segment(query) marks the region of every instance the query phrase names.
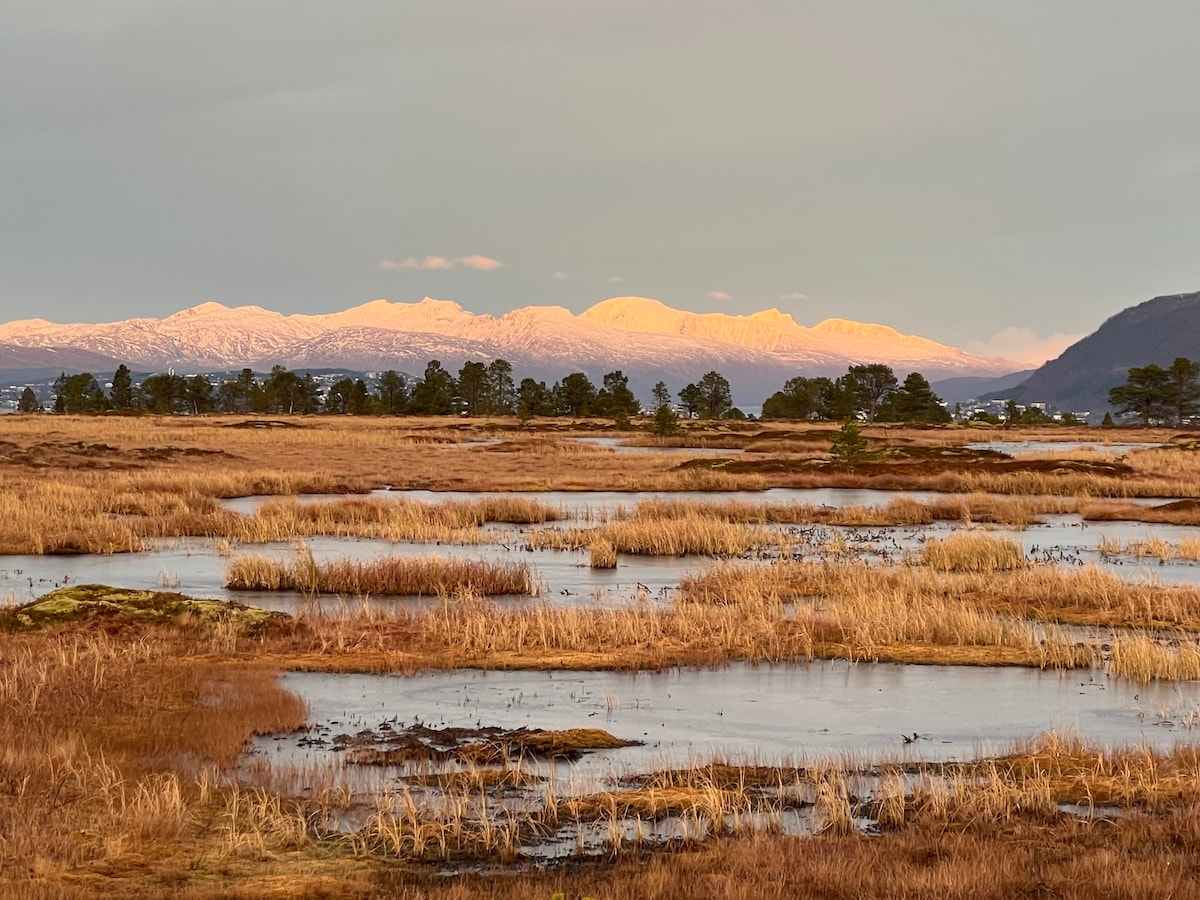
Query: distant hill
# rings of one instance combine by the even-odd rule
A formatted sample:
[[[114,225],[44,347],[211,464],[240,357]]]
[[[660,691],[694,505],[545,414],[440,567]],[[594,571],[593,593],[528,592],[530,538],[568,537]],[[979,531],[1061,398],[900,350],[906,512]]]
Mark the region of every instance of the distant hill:
[[[991,395],[1011,397],[1021,403],[1049,402],[1059,409],[1100,415],[1109,408],[1107,396],[1111,388],[1124,382],[1130,368],[1151,363],[1169,365],[1177,356],[1200,359],[1200,292],[1157,297],[1122,311],[1104,322],[1096,331],[1065,350],[1057,359],[1047,362],[1016,388]]]
[[[83,348],[71,346],[57,347],[33,347],[0,341],[0,380],[17,384],[57,378],[61,374],[77,374],[83,372],[92,372],[98,375],[112,373],[120,363],[114,358]]]
[[[967,376],[948,378],[930,383],[936,395],[952,407],[956,404],[1012,390],[1030,377],[1035,369],[1026,369],[997,377],[979,376]]]

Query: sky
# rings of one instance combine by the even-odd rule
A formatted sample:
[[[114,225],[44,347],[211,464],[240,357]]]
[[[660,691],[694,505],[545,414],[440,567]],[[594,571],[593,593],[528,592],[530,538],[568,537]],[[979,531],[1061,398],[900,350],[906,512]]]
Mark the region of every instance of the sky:
[[[1036,357],[1150,296],[1200,289],[1200,72],[1194,61],[1200,6],[1195,0],[742,0],[439,0],[187,0],[6,0],[0,7],[0,320],[100,321],[170,313],[207,301],[296,312],[330,312],[373,299],[451,298],[477,314],[555,303],[579,312],[607,297],[640,294],[689,310],[743,313],[775,307],[809,326],[831,316],[879,323],[979,352]]]

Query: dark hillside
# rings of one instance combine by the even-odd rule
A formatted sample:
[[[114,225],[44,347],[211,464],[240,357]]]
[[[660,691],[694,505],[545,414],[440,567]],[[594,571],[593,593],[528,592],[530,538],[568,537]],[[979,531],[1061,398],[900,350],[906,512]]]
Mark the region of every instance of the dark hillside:
[[[1124,382],[1131,367],[1154,363],[1166,366],[1179,356],[1200,360],[1200,292],[1158,297],[1124,310],[1107,320],[1093,333],[1065,350],[1057,359],[1047,362],[1020,385],[1003,393],[1021,403],[1047,402],[1059,409],[1079,412],[1088,411],[1100,416],[1108,407],[1107,396],[1111,388]]]

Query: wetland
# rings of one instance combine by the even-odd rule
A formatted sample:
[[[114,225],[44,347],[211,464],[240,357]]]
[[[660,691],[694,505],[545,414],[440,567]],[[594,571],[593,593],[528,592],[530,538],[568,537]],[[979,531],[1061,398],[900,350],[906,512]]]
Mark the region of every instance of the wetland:
[[[788,884],[816,884],[822,854],[887,862],[899,884],[918,884],[919,870],[898,862],[935,845],[954,858],[947,896],[970,895],[990,866],[1029,852],[1028,835],[1043,835],[1038,878],[1062,887],[1074,877],[1049,847],[1086,859],[1106,852],[1145,897],[1178,883],[1146,881],[1149,858],[1166,867],[1190,864],[1178,836],[1197,807],[1200,697],[1200,470],[1189,434],[1032,429],[999,437],[977,429],[864,429],[877,456],[854,468],[828,461],[828,430],[694,425],[668,442],[582,423],[296,420],[294,429],[231,429],[212,419],[19,416],[6,423],[0,539],[2,767],[0,771],[0,883],[10,895],[233,896],[646,896],[651,875],[681,895],[750,896],[717,876],[752,859]]]

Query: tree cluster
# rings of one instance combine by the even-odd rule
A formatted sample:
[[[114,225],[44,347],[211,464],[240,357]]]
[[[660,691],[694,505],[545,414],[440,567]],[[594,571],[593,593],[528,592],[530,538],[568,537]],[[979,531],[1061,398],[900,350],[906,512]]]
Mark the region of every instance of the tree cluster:
[[[1200,363],[1178,356],[1169,367],[1164,368],[1156,364],[1130,368],[1125,382],[1110,390],[1108,399],[1121,415],[1135,416],[1144,425],[1171,425],[1183,423],[1200,415]]]
[[[867,421],[928,423],[933,424],[949,422],[951,417],[925,377],[917,372],[910,373],[901,385],[890,367],[884,364],[864,364],[850,367],[845,375],[835,379],[824,377],[797,377],[787,380],[782,389],[766,400],[763,406],[763,418],[813,420],[845,420],[861,417]]]
[[[377,376],[373,391],[363,379],[342,378],[323,390],[311,374],[301,375],[278,365],[261,378],[249,368],[215,385],[203,375],[152,374],[136,385],[129,368],[122,364],[114,374],[108,394],[92,374],[61,375],[54,385],[54,411],[65,413],[94,413],[109,410],[146,410],[162,414],[245,413],[303,414],[320,412],[354,415],[492,415],[610,417],[622,422],[641,412],[641,405],[629,387],[628,378],[620,369],[607,373],[597,387],[584,372],[574,372],[551,384],[526,377],[516,384],[511,363],[500,358],[489,363],[467,361],[455,375],[435,359],[426,364],[422,379],[410,381],[392,369]],[[730,383],[717,372],[709,372],[694,384],[687,385],[678,395],[690,414],[717,419],[732,413]],[[665,408],[671,416],[670,392],[661,381],[655,388],[655,410]]]

